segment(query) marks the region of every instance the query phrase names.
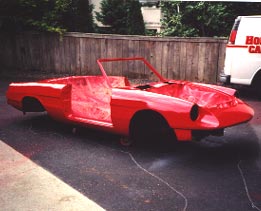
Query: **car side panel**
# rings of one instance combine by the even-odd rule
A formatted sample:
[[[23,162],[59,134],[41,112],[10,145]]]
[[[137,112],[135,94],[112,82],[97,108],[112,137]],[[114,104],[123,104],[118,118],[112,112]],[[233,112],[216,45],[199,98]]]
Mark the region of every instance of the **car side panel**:
[[[56,119],[65,120],[66,113],[70,113],[70,94],[71,86],[64,84],[58,84],[36,83],[11,83],[6,94],[7,102],[14,107],[22,111],[23,110],[22,106],[22,102],[25,97],[31,97],[37,99],[43,106],[50,116]]]
[[[136,112],[143,110],[152,110],[157,112],[163,116],[168,123],[170,127],[177,131],[181,139],[182,139],[185,130],[187,134],[183,137],[191,137],[192,130],[209,130],[220,129],[248,121],[252,118],[254,111],[249,106],[238,100],[236,105],[230,106],[226,108],[209,108],[199,107],[199,116],[195,121],[191,120],[190,115],[191,108],[194,104],[190,102],[159,94],[139,90],[135,90],[113,89],[112,94],[111,106],[112,112],[112,119],[115,130],[120,134],[129,135],[129,125],[132,118]]]
[[[148,92],[139,90],[115,89],[113,89],[112,94],[111,106],[112,114],[112,120],[115,130],[119,131],[121,134],[128,135],[129,131],[129,125],[132,118],[136,112],[144,110],[152,110],[157,112],[161,114],[172,128],[181,128],[188,124],[188,122],[191,122],[189,114],[193,103],[188,102],[178,99],[176,100],[171,97]]]

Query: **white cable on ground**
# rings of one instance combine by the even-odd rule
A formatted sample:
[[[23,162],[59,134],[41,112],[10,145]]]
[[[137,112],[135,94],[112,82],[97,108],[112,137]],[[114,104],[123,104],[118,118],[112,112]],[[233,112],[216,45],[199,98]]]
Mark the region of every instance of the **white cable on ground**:
[[[251,204],[251,206],[252,208],[257,210],[260,211],[261,211],[261,209],[256,206],[253,201],[249,193],[249,192],[248,188],[247,183],[242,170],[240,166],[240,164],[242,160],[240,160],[237,165],[237,167],[240,173],[244,186],[244,188],[246,192],[248,199]]]

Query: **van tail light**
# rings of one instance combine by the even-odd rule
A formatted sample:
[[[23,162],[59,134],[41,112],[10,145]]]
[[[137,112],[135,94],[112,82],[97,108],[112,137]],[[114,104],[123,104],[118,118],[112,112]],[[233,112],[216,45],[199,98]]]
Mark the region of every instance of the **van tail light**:
[[[235,22],[232,29],[231,34],[230,32],[229,44],[235,44],[236,36],[237,36],[237,32],[241,19],[240,15],[235,21]]]
[[[237,30],[232,30],[230,34],[229,43],[231,44],[235,44],[236,37],[237,33]]]

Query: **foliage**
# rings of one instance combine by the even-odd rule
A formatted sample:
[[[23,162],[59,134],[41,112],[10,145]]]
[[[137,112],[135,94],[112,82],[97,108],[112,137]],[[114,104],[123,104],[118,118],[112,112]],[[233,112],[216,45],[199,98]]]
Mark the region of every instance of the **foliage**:
[[[101,5],[101,11],[100,13],[96,13],[96,19],[102,23],[104,25],[108,27],[107,33],[120,34],[138,34],[142,35],[145,34],[145,28],[142,14],[141,13],[141,7],[140,3],[136,0],[102,0]]]
[[[127,22],[128,34],[133,35],[144,35],[145,33],[145,27],[142,13],[141,12],[141,6],[139,2],[134,0],[135,1],[129,1],[129,3],[127,5],[127,13],[128,11]]]
[[[173,36],[193,37],[198,36],[204,37],[221,36],[227,36],[230,32],[231,28],[236,17],[240,15],[250,15],[259,14],[261,7],[260,3],[232,2],[212,2],[208,1],[200,2],[189,2],[171,1],[167,2],[162,0],[161,5],[162,11],[163,13],[162,24],[164,28],[162,35]]]
[[[127,34],[127,30],[126,26],[127,24],[127,13],[126,4],[124,0],[103,0],[100,7],[101,11],[100,13],[96,13],[96,19],[106,26],[110,26],[110,33]]]
[[[14,0],[0,0],[0,30],[5,31],[13,31],[20,26],[20,22],[19,17],[21,13],[21,9],[19,6],[19,5],[18,1]]]
[[[94,30],[93,16],[92,15],[93,7],[88,0],[0,0],[0,31],[12,31],[33,30],[55,32],[62,33],[66,31],[93,32]],[[255,2],[219,2],[205,1],[201,2],[197,1],[161,1],[160,5],[163,15],[162,22],[163,30],[162,35],[171,36],[193,37],[198,36],[228,36],[234,21],[237,16],[242,15],[256,15],[260,14],[261,7],[261,3]],[[130,34],[145,35],[145,28],[142,14],[141,13],[141,6],[138,0],[102,0],[101,5],[101,12],[96,14],[97,20],[104,24],[106,29],[102,32],[118,34]]]
[[[225,6],[220,2],[163,2],[162,5],[163,16],[162,23],[165,29],[163,32],[164,35],[179,36],[187,37],[190,36],[208,36],[223,35],[225,27],[227,23],[226,20],[230,15],[227,11]],[[228,27],[231,28],[231,26]]]
[[[69,31],[88,32],[93,32],[94,30],[93,22],[93,18],[92,14],[93,6],[89,4],[89,1],[85,0],[70,0],[70,4],[68,6],[66,11],[64,11],[62,17],[61,22],[64,27],[65,28]]]
[[[0,30],[29,30],[34,30],[54,32],[62,33],[66,31],[72,31],[93,32],[93,27],[92,6],[90,5],[88,0],[21,0],[8,0],[2,0],[0,3],[0,22],[2,22],[2,25],[0,25]]]

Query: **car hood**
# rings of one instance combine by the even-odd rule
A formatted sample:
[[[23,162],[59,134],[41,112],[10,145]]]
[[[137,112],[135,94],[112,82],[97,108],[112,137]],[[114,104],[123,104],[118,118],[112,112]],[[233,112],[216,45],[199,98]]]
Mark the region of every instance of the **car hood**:
[[[151,92],[165,95],[177,98],[194,103],[202,107],[208,107],[208,108],[220,106],[226,104],[233,104],[238,102],[235,96],[234,97],[236,90],[229,88],[213,85],[197,83],[190,82],[184,81],[170,81],[166,83],[159,83],[153,84],[151,88],[147,89],[148,92]]]

